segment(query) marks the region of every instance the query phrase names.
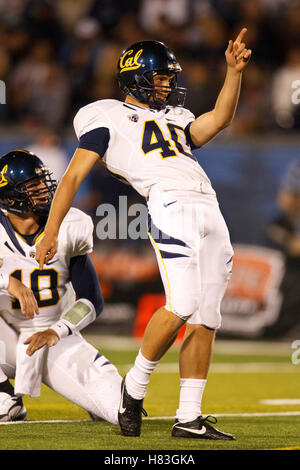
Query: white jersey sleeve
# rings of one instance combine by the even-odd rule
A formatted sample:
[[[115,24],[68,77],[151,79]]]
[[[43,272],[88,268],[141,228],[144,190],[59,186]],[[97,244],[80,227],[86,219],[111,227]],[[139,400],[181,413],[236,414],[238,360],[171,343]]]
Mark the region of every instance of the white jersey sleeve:
[[[75,132],[78,140],[85,134],[95,129],[103,127],[107,128],[111,127],[104,110],[102,105],[102,101],[100,100],[89,104],[81,108],[77,113],[74,118],[73,123]]]
[[[196,119],[194,114],[186,108],[181,108],[182,114],[182,126],[185,131],[186,139],[192,150],[196,149],[197,147],[193,142],[190,133],[190,126],[195,119]]]
[[[114,128],[107,112],[107,109],[110,109],[115,104],[115,100],[99,100],[80,109],[74,119],[74,127],[76,135],[79,141],[78,147],[86,150],[95,152],[102,158],[103,158],[109,146],[113,140],[114,134]]]
[[[93,252],[93,223],[91,217],[87,215],[78,209],[72,207],[67,214],[61,226],[59,235],[65,246],[69,258],[77,256],[81,256]]]
[[[185,108],[183,108],[182,111],[182,118],[183,122],[182,123],[182,127],[185,128],[185,127],[196,119],[194,114],[192,112]]]

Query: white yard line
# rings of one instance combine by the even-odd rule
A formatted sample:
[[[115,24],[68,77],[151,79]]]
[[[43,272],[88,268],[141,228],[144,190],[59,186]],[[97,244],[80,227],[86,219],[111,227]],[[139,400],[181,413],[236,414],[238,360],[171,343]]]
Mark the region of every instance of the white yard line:
[[[92,422],[92,420],[90,419],[75,419],[73,420],[39,420],[41,421],[35,420],[31,421],[29,420],[25,421],[5,422],[0,422],[0,425],[12,425],[31,424],[46,424],[51,423],[49,424],[60,423],[69,423],[84,422],[88,422],[88,421]]]
[[[231,413],[215,414],[214,412],[213,416],[218,417],[265,417],[272,416],[276,417],[277,416],[300,416],[300,411],[292,411],[288,412],[270,412],[238,413]],[[148,417],[142,419],[145,420],[168,420],[176,418],[174,416],[170,416],[168,417]]]
[[[210,368],[210,373],[268,373],[266,372],[274,373],[272,372],[281,373],[299,373],[300,369],[300,365],[294,365],[290,362],[291,363],[265,362],[266,363],[261,362],[255,363],[246,362],[244,363],[213,363]],[[176,363],[160,363],[157,367],[153,373],[179,373],[179,365]],[[125,373],[131,368],[132,364],[124,364],[117,366],[120,373]]]
[[[280,416],[300,416],[300,411],[291,411],[289,412],[275,412],[241,413],[231,413],[215,414],[212,416],[219,417],[266,417],[271,416],[275,417]],[[89,419],[75,419],[73,420],[51,420],[31,421],[9,422],[0,422],[0,425],[10,425],[31,424],[49,424],[66,423],[89,422],[94,422]],[[160,417],[148,417],[142,419],[144,420],[172,420],[176,417],[172,416],[162,416]]]
[[[279,399],[264,399],[260,401],[261,404],[272,405],[276,406],[287,405],[300,405],[300,398],[293,398],[295,399],[287,398],[283,398]]]
[[[291,354],[293,350],[291,346],[293,340],[275,341],[235,340],[218,339],[217,337],[214,346],[214,352],[217,353],[244,355],[252,354],[253,355],[274,355],[278,356]],[[141,343],[141,339],[130,337],[126,337],[110,335],[103,335],[83,334],[85,339],[101,349],[102,348],[121,350],[133,350],[140,347]],[[172,348],[179,348],[181,343],[180,342],[173,344]]]

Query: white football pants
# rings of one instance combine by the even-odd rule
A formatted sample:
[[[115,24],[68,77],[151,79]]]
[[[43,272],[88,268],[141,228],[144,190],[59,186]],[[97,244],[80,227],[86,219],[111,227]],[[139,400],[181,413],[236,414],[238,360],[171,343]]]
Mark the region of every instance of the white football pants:
[[[220,209],[214,190],[209,185],[205,186],[197,182],[199,190],[167,190],[156,184],[150,191],[148,202],[149,217],[148,222],[149,236],[155,251],[166,296],[166,303],[165,308],[192,324],[201,324],[213,329],[219,328],[221,324],[220,307],[232,269],[233,250],[230,241],[228,230]],[[192,187],[187,181],[187,187]]]
[[[65,338],[60,339],[56,346],[49,347],[43,369],[43,383],[78,406],[113,424],[118,424],[118,411],[121,393],[121,378],[115,366],[110,363],[107,358],[102,355],[79,334],[74,334]],[[1,367],[8,378],[14,378],[16,367],[16,352],[18,337],[18,333],[0,317],[0,342],[5,360]],[[28,337],[34,333],[30,332]]]

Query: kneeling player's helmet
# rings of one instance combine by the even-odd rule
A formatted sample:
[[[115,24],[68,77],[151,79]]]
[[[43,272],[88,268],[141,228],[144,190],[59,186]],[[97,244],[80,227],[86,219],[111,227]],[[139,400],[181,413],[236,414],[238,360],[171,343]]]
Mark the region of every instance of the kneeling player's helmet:
[[[14,150],[0,157],[0,207],[12,213],[20,214],[21,213],[32,212],[38,215],[47,215],[57,186],[57,182],[51,178],[51,172],[36,155],[25,150]]]
[[[118,72],[117,76],[120,88],[124,92],[132,96],[140,102],[147,103],[153,108],[158,109],[163,109],[168,103],[177,106],[183,106],[186,94],[186,89],[177,86],[177,74],[182,70],[175,56],[171,50],[161,42],[155,41],[142,41],[132,45],[123,51],[118,62]],[[160,89],[167,88],[172,89],[165,100],[160,100],[155,95],[156,88],[153,82],[153,77],[158,74],[166,74],[172,77],[169,87],[160,87]]]

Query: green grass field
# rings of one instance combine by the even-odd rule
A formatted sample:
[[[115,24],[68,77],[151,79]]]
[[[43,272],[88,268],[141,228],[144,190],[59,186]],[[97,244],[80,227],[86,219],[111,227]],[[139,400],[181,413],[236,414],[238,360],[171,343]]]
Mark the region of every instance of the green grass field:
[[[72,404],[43,385],[41,398],[24,398],[28,414],[27,422],[23,423],[0,424],[0,450],[174,450],[250,450],[291,449],[300,450],[300,365],[291,364],[291,355],[293,351],[289,343],[260,343],[217,340],[213,361],[204,397],[202,410],[204,415],[209,414],[217,416],[219,429],[233,433],[237,440],[224,442],[180,439],[172,438],[170,434],[178,402],[179,391],[178,360],[179,349],[176,345],[166,355],[152,377],[144,405],[149,417],[144,419],[141,438],[127,438],[121,435],[119,428],[102,421],[96,422],[91,421],[87,412]],[[111,346],[113,342],[109,338],[98,339],[94,337],[90,341],[98,347],[102,344],[101,351],[116,365],[123,376],[134,360],[138,347],[137,343],[118,341],[118,349]]]

